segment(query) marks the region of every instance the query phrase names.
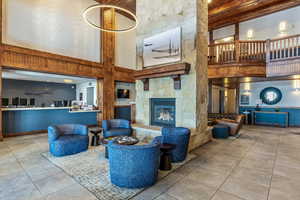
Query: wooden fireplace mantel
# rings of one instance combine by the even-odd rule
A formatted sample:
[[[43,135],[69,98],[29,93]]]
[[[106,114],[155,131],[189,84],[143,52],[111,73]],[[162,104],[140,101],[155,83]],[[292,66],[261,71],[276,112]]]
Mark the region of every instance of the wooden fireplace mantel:
[[[142,80],[144,84],[144,90],[147,91],[149,90],[149,79],[166,77],[170,77],[173,78],[174,82],[174,89],[181,89],[181,75],[189,74],[190,70],[190,64],[188,63],[175,63],[177,64],[166,65],[149,68],[148,68],[138,71],[135,72],[134,76],[136,80]]]

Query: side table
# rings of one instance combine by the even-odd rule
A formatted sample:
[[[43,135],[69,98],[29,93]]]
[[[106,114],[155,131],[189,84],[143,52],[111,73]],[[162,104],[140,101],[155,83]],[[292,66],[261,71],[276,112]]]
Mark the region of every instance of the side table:
[[[102,131],[102,129],[95,129],[97,130],[93,130],[89,131],[94,135],[92,137],[91,146],[99,146],[100,144],[99,140],[100,142],[100,137],[99,135]]]
[[[160,165],[159,169],[161,170],[168,171],[166,170],[171,170],[172,168],[171,160],[172,162],[171,153],[174,148],[175,150],[176,145],[172,144],[164,143],[160,145],[160,151],[162,152],[160,160]]]

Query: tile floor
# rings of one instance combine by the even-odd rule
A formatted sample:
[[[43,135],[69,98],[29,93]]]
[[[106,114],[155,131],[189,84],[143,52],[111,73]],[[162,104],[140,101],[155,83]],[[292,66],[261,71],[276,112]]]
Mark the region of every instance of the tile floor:
[[[281,128],[248,126],[241,131],[241,138],[234,140],[216,140],[194,151],[199,156],[150,188],[149,188],[132,199],[138,200],[260,200],[293,200],[300,199],[299,183],[300,179],[300,129],[294,128],[283,129]],[[0,200],[97,200],[93,195],[62,171],[39,154],[48,150],[47,135],[37,135],[12,138],[7,139],[0,143]]]

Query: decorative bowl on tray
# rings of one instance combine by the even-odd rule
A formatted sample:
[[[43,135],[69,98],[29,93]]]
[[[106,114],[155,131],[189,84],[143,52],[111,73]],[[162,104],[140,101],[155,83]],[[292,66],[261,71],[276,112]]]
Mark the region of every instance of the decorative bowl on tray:
[[[138,143],[140,141],[136,138],[131,136],[118,136],[120,137],[116,137],[114,140],[115,143],[122,145],[133,145]]]

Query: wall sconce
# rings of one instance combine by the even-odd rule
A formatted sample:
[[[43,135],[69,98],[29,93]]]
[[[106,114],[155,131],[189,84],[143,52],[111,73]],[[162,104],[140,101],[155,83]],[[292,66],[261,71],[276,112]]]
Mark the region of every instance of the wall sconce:
[[[233,37],[227,37],[222,40],[225,42],[229,42],[233,40]]]
[[[249,40],[253,39],[254,35],[254,30],[253,29],[249,29],[247,32],[247,39]]]
[[[251,94],[250,90],[251,92],[251,84],[249,83],[245,83],[244,86],[244,92],[245,90],[244,95],[250,95]]]
[[[246,90],[243,94],[249,96],[251,95],[251,92]]]
[[[288,23],[285,21],[281,21],[283,22],[280,22],[278,27],[279,29],[280,36],[286,36],[288,28]]]
[[[296,94],[300,94],[300,80],[294,80],[294,93]]]

